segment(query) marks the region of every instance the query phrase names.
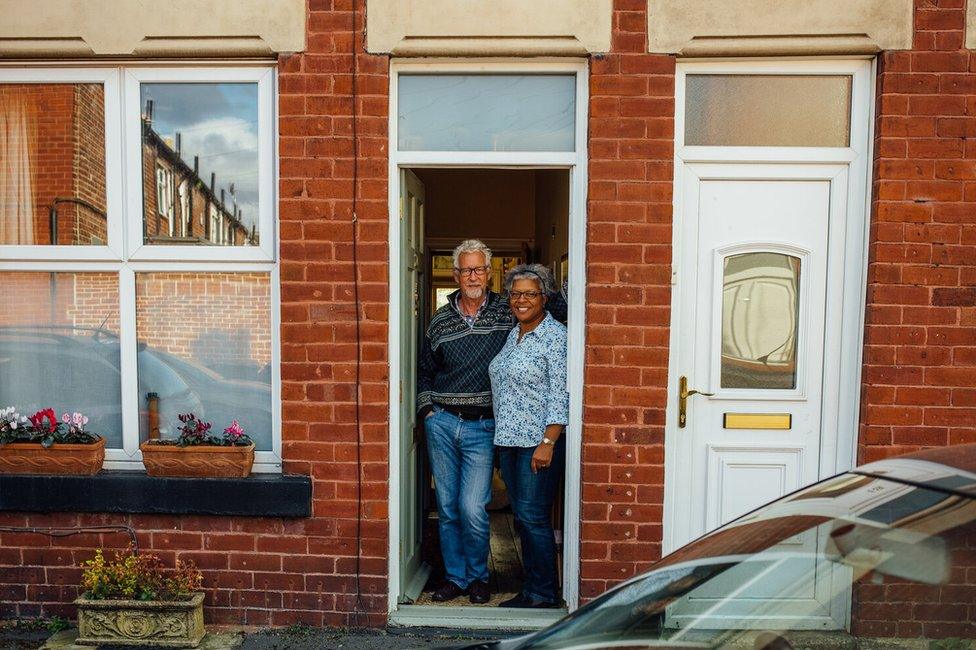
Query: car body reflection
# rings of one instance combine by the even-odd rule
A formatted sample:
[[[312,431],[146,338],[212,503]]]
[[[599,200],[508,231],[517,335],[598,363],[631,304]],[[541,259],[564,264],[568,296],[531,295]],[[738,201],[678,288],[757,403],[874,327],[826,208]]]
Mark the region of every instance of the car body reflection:
[[[52,405],[62,410],[80,410],[90,417],[89,429],[105,436],[109,447],[121,447],[122,433],[120,359],[120,343],[116,334],[103,329],[68,326],[30,327],[0,327],[0,403],[16,405],[23,413]],[[151,391],[159,395],[160,431],[163,438],[176,438],[179,413],[192,412],[211,423],[218,432],[237,419],[255,441],[258,450],[271,450],[271,384],[269,366],[243,365],[223,368],[223,375],[196,362],[139,343],[137,354],[141,440],[148,436],[145,396]]]

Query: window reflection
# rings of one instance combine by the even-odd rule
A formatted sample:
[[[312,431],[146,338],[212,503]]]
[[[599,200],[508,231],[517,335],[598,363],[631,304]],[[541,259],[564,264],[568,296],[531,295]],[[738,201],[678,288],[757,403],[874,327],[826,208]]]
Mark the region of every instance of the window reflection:
[[[193,244],[235,246],[257,245],[259,241],[258,175],[258,124],[257,83],[151,83],[141,85],[144,218],[144,242],[151,244]]]
[[[107,241],[105,157],[104,91],[100,84],[0,84],[0,245],[104,245]]]
[[[141,407],[147,409],[147,393],[156,393],[161,438],[177,438],[178,413],[192,412],[212,425],[217,435],[236,418],[254,440],[258,450],[270,450],[272,431],[271,406],[271,313],[270,276],[265,273],[202,272],[198,273],[174,273],[155,272],[136,274],[138,365]],[[148,438],[149,420],[147,412],[140,420],[140,441]]]
[[[398,148],[403,151],[573,151],[575,144],[575,75],[400,75],[398,91]]]
[[[122,448],[122,436],[119,325],[119,298],[118,275],[111,273],[2,272],[0,276],[0,303],[10,308],[0,310],[0,407],[15,406],[21,414],[30,414],[44,408],[54,408],[58,413],[79,411],[89,417],[88,430],[105,437],[107,448]]]
[[[765,252],[752,252],[726,257],[724,261],[723,285],[721,381],[722,388],[767,389],[792,389],[796,387],[796,343],[798,327],[798,295],[800,271],[800,258],[779,253]]]

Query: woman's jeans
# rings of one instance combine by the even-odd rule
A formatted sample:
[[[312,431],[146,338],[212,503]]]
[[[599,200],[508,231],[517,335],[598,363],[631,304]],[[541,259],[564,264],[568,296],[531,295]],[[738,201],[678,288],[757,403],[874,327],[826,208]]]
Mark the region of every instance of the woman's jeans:
[[[536,447],[518,447],[498,446],[498,450],[501,470],[516,520],[516,526],[520,536],[525,579],[521,594],[539,601],[557,602],[557,563],[556,548],[552,523],[552,509],[555,493],[562,475],[564,460],[564,435],[557,440],[550,467],[533,473],[531,467],[531,459]]]
[[[486,507],[490,500],[494,448],[493,441],[495,428],[494,419],[464,420],[442,409],[435,409],[434,414],[426,418],[424,423],[427,436],[427,445],[437,497],[440,545],[447,579],[465,590],[473,581],[488,581],[488,560],[490,531],[489,518]]]

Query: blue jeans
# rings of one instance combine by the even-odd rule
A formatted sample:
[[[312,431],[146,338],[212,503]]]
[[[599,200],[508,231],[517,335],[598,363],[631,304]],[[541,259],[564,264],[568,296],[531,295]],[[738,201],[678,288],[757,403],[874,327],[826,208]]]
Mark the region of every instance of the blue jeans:
[[[427,439],[427,445],[438,503],[440,544],[447,579],[465,590],[475,580],[487,582],[489,577],[487,564],[490,533],[489,518],[486,507],[490,500],[494,449],[493,441],[495,428],[494,419],[464,420],[442,409],[437,409],[424,422]]]
[[[498,446],[498,450],[501,470],[516,520],[516,526],[520,536],[525,579],[522,589],[522,594],[537,600],[557,602],[557,557],[552,521],[552,506],[564,463],[564,435],[557,440],[551,465],[534,473],[531,468],[531,459],[536,447],[518,447]]]

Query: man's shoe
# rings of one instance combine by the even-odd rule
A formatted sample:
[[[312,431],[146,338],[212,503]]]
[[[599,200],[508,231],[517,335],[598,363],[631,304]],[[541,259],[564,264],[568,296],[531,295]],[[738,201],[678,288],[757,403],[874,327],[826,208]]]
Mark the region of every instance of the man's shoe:
[[[524,602],[524,596],[520,593],[509,599],[503,601],[498,604],[499,607],[522,607],[522,603]]]
[[[436,602],[443,602],[452,600],[469,592],[468,590],[460,587],[456,584],[448,580],[432,594],[432,600]]]
[[[487,583],[483,581],[474,581],[469,586],[469,599],[472,604],[483,604],[489,602],[491,596],[489,587]]]
[[[556,608],[560,607],[560,603],[556,602],[537,599],[520,594],[514,597],[500,603],[498,607],[526,608],[545,609]]]

